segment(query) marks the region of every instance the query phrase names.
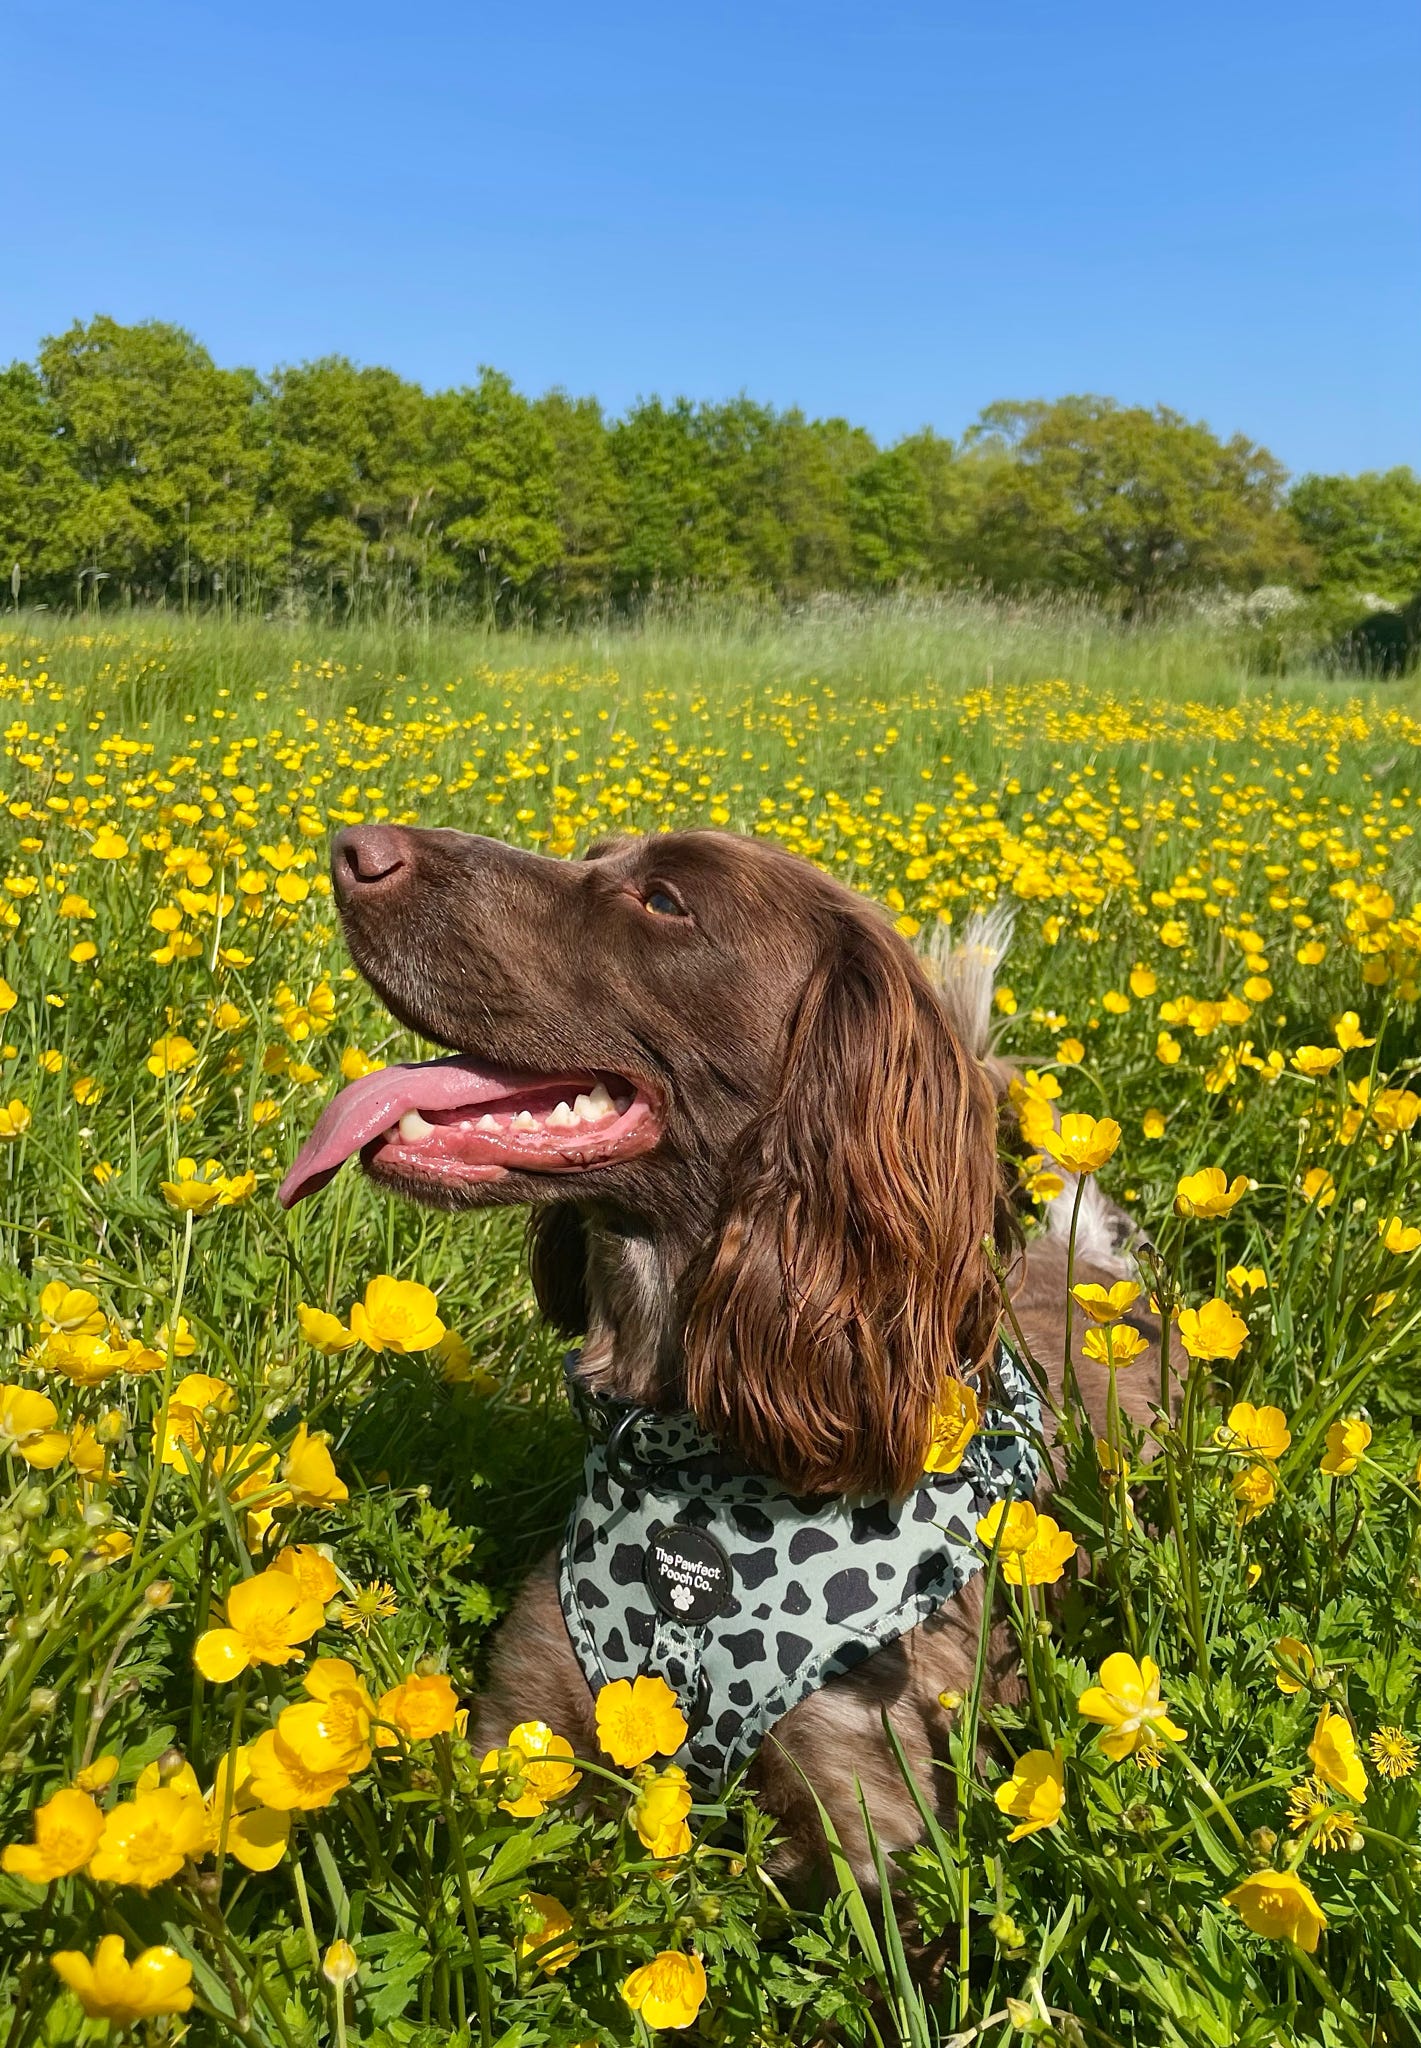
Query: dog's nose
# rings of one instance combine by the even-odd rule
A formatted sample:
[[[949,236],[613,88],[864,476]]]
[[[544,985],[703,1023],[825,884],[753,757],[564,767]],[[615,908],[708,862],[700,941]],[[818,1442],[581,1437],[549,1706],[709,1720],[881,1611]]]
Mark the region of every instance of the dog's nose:
[[[390,888],[410,866],[409,849],[404,833],[397,827],[381,825],[362,825],[343,829],[332,842],[331,861],[332,878],[338,899],[347,902],[358,893]]]

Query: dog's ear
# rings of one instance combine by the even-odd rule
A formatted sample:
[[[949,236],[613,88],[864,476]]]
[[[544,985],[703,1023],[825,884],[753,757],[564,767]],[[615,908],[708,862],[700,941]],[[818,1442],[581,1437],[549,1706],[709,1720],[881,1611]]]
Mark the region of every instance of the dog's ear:
[[[556,1202],[531,1212],[528,1226],[529,1274],[541,1314],[558,1331],[573,1338],[585,1334],[588,1318],[587,1249],[583,1223],[576,1206],[569,1202]]]
[[[689,1284],[685,1331],[688,1401],[702,1425],[753,1465],[803,1493],[902,1494],[921,1477],[943,1381],[986,1355],[996,1333],[999,1297],[981,1242],[993,1234],[998,1180],[994,1101],[984,1072],[954,1036],[937,996],[910,950],[886,924],[867,911],[844,914],[790,1021],[777,1097],[738,1141],[730,1159],[718,1235]]]

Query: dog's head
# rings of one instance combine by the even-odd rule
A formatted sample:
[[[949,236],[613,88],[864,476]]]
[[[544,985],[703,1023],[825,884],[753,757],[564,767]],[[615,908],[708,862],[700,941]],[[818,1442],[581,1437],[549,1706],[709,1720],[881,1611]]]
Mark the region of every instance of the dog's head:
[[[550,1319],[575,1331],[586,1314],[588,1254],[600,1231],[649,1240],[670,1283],[678,1385],[664,1389],[753,1464],[808,1492],[899,1492],[921,1475],[933,1408],[945,1379],[985,1354],[996,1324],[996,1289],[982,1246],[996,1222],[995,1103],[985,1075],[956,1037],[919,961],[877,908],[769,842],[704,831],[604,842],[579,861],[550,859],[456,832],[367,826],[340,833],[333,848],[334,884],[352,958],[397,1018],[455,1056],[368,1075],[331,1104],[281,1190],[288,1205],[316,1189],[356,1151],[370,1176],[398,1192],[449,1207],[518,1203],[534,1209],[534,1282]]]

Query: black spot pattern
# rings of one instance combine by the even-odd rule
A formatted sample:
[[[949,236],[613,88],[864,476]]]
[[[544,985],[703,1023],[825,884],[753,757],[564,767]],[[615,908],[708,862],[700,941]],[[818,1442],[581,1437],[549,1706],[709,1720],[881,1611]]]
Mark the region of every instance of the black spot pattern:
[[[804,1499],[733,1463],[685,1414],[639,1414],[624,1469],[645,1471],[644,1485],[613,1483],[600,1442],[589,1445],[582,1495],[570,1518],[559,1571],[562,1613],[592,1689],[656,1671],[676,1690],[691,1730],[679,1757],[698,1789],[714,1791],[749,1758],[773,1723],[829,1677],[846,1671],[932,1614],[982,1565],[975,1524],[999,1499],[1030,1497],[1036,1482],[1039,1405],[1031,1385],[1005,1350],[996,1364],[1002,1404],[986,1414],[955,1475],[928,1475],[905,1501]],[[643,1579],[651,1528],[660,1522],[703,1530],[715,1538],[730,1560],[732,1587],[724,1612],[705,1623],[691,1623],[657,1610]]]

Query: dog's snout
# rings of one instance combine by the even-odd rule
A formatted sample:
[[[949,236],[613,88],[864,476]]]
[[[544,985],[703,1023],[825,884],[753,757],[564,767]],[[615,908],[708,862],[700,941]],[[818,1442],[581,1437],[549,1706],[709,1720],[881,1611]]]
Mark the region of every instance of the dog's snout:
[[[409,847],[404,833],[398,827],[379,825],[362,825],[343,829],[332,844],[331,864],[334,887],[340,900],[346,902],[359,892],[391,888],[411,867]]]

